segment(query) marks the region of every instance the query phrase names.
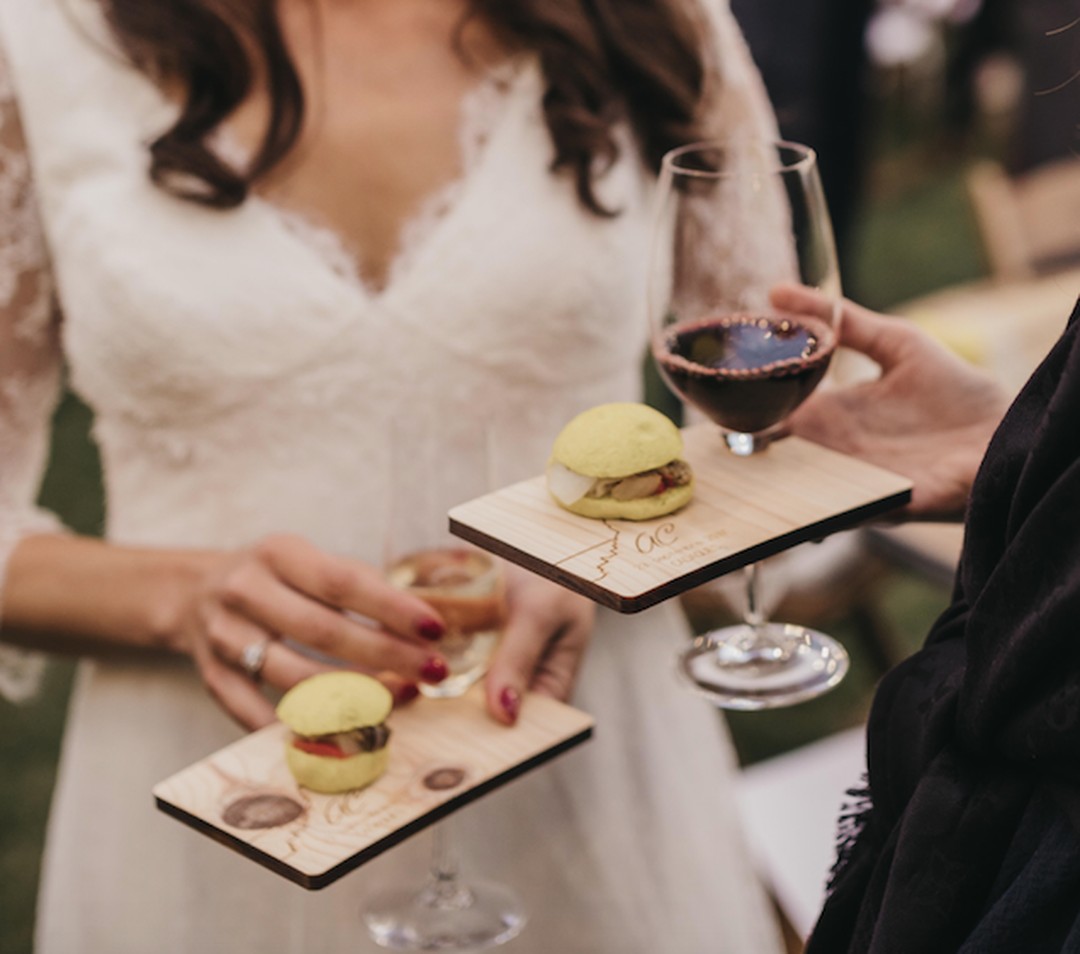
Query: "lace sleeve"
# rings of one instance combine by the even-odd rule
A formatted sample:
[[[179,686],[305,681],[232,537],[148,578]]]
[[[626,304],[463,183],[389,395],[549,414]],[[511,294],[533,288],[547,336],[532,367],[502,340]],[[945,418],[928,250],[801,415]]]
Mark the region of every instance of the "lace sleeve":
[[[7,563],[16,544],[27,534],[60,530],[58,519],[34,506],[48,452],[49,424],[59,394],[61,361],[59,349],[57,312],[43,236],[32,187],[28,157],[6,64],[0,55],[0,592],[2,596]],[[44,657],[0,643],[0,697],[19,702],[33,694],[39,681]],[[0,623],[4,610],[0,601]]]

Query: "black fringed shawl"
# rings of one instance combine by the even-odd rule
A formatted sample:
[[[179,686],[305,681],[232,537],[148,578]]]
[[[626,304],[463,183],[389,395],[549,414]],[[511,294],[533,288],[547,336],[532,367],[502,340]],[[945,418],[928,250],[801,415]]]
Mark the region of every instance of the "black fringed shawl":
[[[923,649],[884,677],[875,698],[868,729],[869,808],[858,818],[857,836],[841,855],[827,902],[806,954],[1039,954],[1080,949],[1080,301],[1062,337],[1014,402],[989,446],[971,494],[963,552],[952,604],[935,624]]]

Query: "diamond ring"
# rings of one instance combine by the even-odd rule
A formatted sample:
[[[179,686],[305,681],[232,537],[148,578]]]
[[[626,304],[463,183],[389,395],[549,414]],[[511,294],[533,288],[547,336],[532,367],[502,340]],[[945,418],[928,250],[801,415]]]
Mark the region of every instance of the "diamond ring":
[[[267,638],[248,645],[243,649],[240,660],[241,666],[253,680],[258,681],[267,657],[267,653],[271,640]]]

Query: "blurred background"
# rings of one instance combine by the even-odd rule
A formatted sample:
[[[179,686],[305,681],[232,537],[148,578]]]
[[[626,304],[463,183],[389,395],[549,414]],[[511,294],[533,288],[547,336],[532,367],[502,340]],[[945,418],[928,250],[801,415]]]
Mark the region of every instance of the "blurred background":
[[[1050,167],[1073,166],[1080,137],[1080,27],[1072,0],[731,0],[774,100],[784,135],[816,146],[836,229],[846,293],[866,306],[906,314],[967,358],[995,369],[1002,360],[1014,361],[1003,373],[1012,384],[1063,324],[1080,285],[1080,189],[1060,177],[1037,220],[1046,223],[1057,207],[1070,213],[1063,237],[1048,250],[1020,243],[1026,220],[1014,190]],[[874,686],[885,668],[914,651],[947,601],[958,538],[928,527],[926,537],[907,538],[876,531],[855,533],[819,556],[809,544],[780,570],[774,617],[816,625],[841,639],[853,658],[852,672],[838,689],[819,700],[771,713],[717,714],[730,724],[741,763],[749,771],[863,724]],[[28,954],[44,828],[73,668],[68,660],[50,662],[42,693],[18,706],[0,699],[0,952]],[[87,410],[69,396],[58,410],[55,444],[42,500],[80,532],[98,533],[102,524],[100,481]],[[686,607],[699,631],[728,620],[740,610],[714,587],[689,595]],[[1037,301],[1042,314],[1016,319],[1013,304]],[[784,911],[793,921],[792,950],[798,950],[798,915]],[[992,220],[1016,198],[1018,206],[1000,223]],[[1017,367],[1017,344],[1033,353]],[[990,313],[1005,302],[1000,320]]]

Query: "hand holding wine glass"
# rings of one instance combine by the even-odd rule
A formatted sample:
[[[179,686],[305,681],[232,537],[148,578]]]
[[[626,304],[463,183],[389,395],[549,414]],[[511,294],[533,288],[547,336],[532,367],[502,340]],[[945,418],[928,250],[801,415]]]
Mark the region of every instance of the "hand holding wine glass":
[[[908,320],[878,314],[844,300],[840,344],[870,358],[880,368],[880,376],[816,394],[793,415],[787,425],[791,432],[913,479],[912,502],[898,514],[898,519],[963,520],[970,489],[988,444],[1010,403],[1010,393],[989,373],[961,359]],[[774,288],[772,299],[781,309],[814,315],[833,306],[827,297],[805,287],[785,285]]]
[[[729,450],[742,458],[765,452],[785,421],[822,381],[838,344],[839,277],[832,231],[813,150],[795,143],[746,141],[696,143],[668,152],[663,161],[659,185],[660,203],[650,269],[649,300],[653,353],[663,379],[676,394],[717,424]],[[765,621],[757,594],[758,565],[748,568],[745,623],[701,636],[681,658],[682,673],[716,704],[729,708],[754,709],[787,705],[816,696],[837,684],[848,668],[847,652],[828,636],[803,627]],[[823,291],[822,306],[812,312],[774,307],[769,293],[782,282],[794,282]]]

